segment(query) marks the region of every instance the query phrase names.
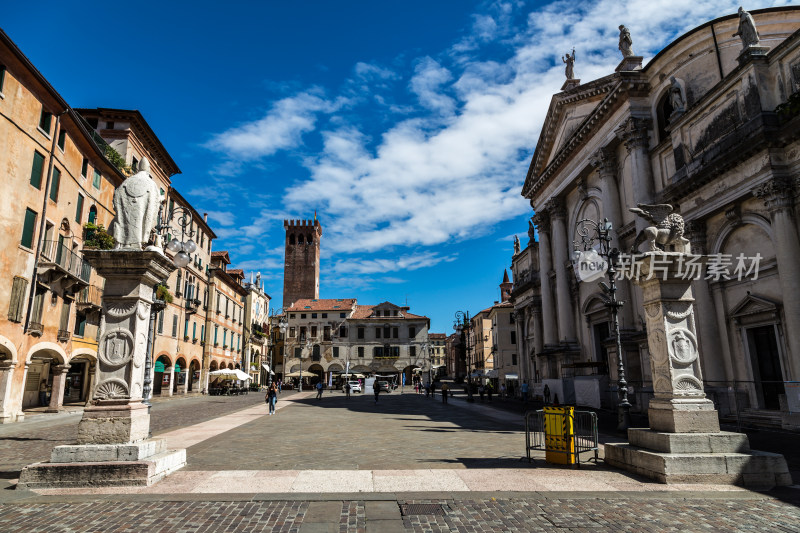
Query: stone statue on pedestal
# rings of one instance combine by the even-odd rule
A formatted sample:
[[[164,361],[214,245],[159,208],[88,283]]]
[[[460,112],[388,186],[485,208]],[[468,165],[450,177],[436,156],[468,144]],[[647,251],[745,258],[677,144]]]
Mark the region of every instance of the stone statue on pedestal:
[[[516,255],[520,253],[520,241],[517,235],[514,235],[514,255]]]
[[[618,47],[622,54],[624,58],[631,57],[635,55],[632,49],[632,40],[630,32],[625,25],[620,25],[619,28],[620,32],[619,37],[619,43]]]
[[[575,49],[573,48],[571,56],[568,52],[565,56],[562,56],[562,62],[566,64],[565,71],[565,75],[567,80],[571,80],[575,79],[574,72],[574,64],[576,57],[575,53]]]
[[[673,76],[670,78],[671,86],[669,92],[670,103],[673,109],[671,116],[676,116],[685,112],[686,108],[686,98],[685,89],[683,81]]]
[[[733,34],[733,37],[739,36],[741,39],[745,49],[751,46],[758,46],[760,41],[757,29],[753,17],[740,6],[738,10],[739,22],[737,32]]]
[[[528,226],[529,246],[531,242],[535,242],[535,227],[531,219],[528,221],[529,227]]]
[[[151,233],[157,222],[158,211],[160,204],[160,197],[158,187],[149,174],[150,165],[146,157],[139,162],[139,171],[131,177],[127,178],[115,192],[113,202],[115,213],[112,232],[117,242],[117,249],[132,249],[141,250],[144,244],[149,243]]]

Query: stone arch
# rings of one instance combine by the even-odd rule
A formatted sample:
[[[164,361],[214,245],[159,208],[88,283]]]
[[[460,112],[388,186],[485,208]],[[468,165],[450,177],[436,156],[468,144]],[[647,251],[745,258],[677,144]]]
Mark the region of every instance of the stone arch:
[[[656,145],[667,139],[670,135],[667,129],[669,125],[669,119],[673,111],[673,109],[670,98],[670,93],[671,83],[667,77],[666,82],[659,92],[659,96],[653,100],[652,112],[653,116],[653,123],[655,126],[655,132],[657,136]]]
[[[170,364],[165,364],[165,366],[172,366],[172,358],[168,352],[164,351],[160,353],[159,353],[157,357],[155,358],[154,362],[156,362],[163,359],[164,360]]]
[[[601,306],[605,309],[604,299],[604,295],[599,292],[595,292],[588,295],[585,299],[581,307],[581,312],[583,316],[595,313],[599,311]]]
[[[234,365],[232,363],[228,363],[227,369],[232,370],[234,369]]]
[[[324,379],[324,371],[323,367],[319,364],[315,363],[315,364],[310,365],[307,371],[310,374],[316,376],[317,379]]]
[[[572,250],[571,242],[577,240],[576,225],[580,220],[588,218],[599,222],[602,211],[601,208],[602,206],[601,199],[598,193],[594,188],[587,192],[587,197],[578,202],[570,215],[567,228],[567,239]]]
[[[57,344],[49,342],[40,342],[31,347],[26,358],[26,362],[30,363],[34,355],[40,352],[42,352],[59,361],[59,364],[65,364],[69,358],[63,349]]]
[[[9,359],[16,364],[18,357],[18,353],[16,348],[12,342],[7,338],[1,335],[0,336],[0,360],[5,359]]]
[[[212,360],[210,364],[209,370],[212,371],[216,371],[218,368],[218,364],[216,361]]]
[[[290,234],[288,238],[290,246],[291,245],[295,245],[296,243],[296,239],[294,233]]]
[[[744,226],[751,225],[755,226],[764,232],[772,243],[774,243],[774,236],[770,222],[762,216],[754,213],[746,213],[741,216],[741,223],[733,222],[726,223],[720,230],[717,236],[714,240],[710,252],[711,254],[721,253],[723,249],[728,243],[729,238],[738,230]]]
[[[84,348],[78,348],[72,351],[70,355],[70,361],[74,360],[78,358],[83,358],[88,360],[91,362],[96,363],[97,359],[97,351],[90,348],[82,347]]]

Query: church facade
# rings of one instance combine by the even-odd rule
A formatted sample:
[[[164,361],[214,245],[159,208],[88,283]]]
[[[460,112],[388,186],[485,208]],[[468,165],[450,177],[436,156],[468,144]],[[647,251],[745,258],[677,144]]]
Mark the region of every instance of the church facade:
[[[800,380],[800,246],[797,201],[800,179],[800,8],[784,7],[750,12],[756,31],[742,34],[739,15],[732,14],[708,22],[677,38],[645,65],[635,56],[625,56],[614,74],[585,83],[569,79],[561,93],[554,94],[522,191],[534,210],[528,246],[516,253],[512,259],[514,301],[521,355],[520,377],[534,386],[546,379],[597,379],[603,405],[615,405],[618,357],[622,358],[635,409],[645,413],[652,389],[641,291],[627,279],[619,279],[618,298],[626,302],[620,313],[623,354],[617,354],[610,314],[598,282],[580,282],[572,260],[580,220],[608,221],[613,225],[613,244],[624,252],[632,251],[639,232],[651,223],[628,210],[638,205],[670,204],[686,221],[684,232],[693,253],[707,255],[710,263],[693,284],[705,389],[723,417],[740,412],[764,423],[793,425],[787,404],[797,392],[789,382]]]

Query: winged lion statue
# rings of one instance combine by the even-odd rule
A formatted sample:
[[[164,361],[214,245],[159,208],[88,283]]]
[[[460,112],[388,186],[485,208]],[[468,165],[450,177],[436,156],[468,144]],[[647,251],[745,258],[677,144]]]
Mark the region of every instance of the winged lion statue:
[[[690,241],[684,237],[684,220],[682,216],[673,212],[673,207],[668,204],[638,204],[637,208],[629,208],[629,211],[638,215],[653,224],[644,228],[637,236],[633,245],[632,253],[637,253],[640,245],[644,242],[648,242],[648,252],[660,251],[672,251],[684,253],[690,253]]]

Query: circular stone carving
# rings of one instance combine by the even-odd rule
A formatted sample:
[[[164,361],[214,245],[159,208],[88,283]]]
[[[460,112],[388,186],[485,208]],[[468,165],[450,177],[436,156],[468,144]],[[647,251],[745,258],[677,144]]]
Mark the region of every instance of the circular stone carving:
[[[697,343],[696,339],[692,332],[684,328],[677,328],[669,331],[669,342],[668,347],[670,356],[673,361],[680,364],[689,364],[694,362],[698,357]]]
[[[126,329],[121,328],[109,331],[104,334],[99,344],[99,357],[102,362],[111,366],[120,366],[126,364],[131,358],[134,346],[134,340],[132,334]]]
[[[141,385],[138,383],[134,383],[132,387],[131,396],[131,398],[136,398],[141,397]]]
[[[127,384],[123,380],[116,378],[111,378],[97,385],[94,396],[97,399],[121,399],[129,397]]]
[[[147,343],[146,337],[144,333],[139,333],[138,338],[138,345],[139,349],[134,352],[133,361],[135,367],[137,368],[141,367],[144,362],[146,355],[146,341]]]
[[[150,304],[144,301],[140,301],[137,310],[137,317],[141,320],[148,318],[150,313]]]
[[[669,319],[674,320],[681,320],[685,318],[690,314],[692,310],[691,303],[686,302],[687,303],[671,303],[665,305],[666,315]],[[677,308],[682,306],[683,310],[677,310]]]
[[[702,392],[702,387],[699,381],[695,378],[691,376],[682,376],[676,380],[675,385],[675,390],[679,392]]]
[[[129,315],[134,312],[136,305],[136,301],[129,304],[124,302],[113,302],[106,305],[106,312],[109,316],[118,318],[125,317]]]

